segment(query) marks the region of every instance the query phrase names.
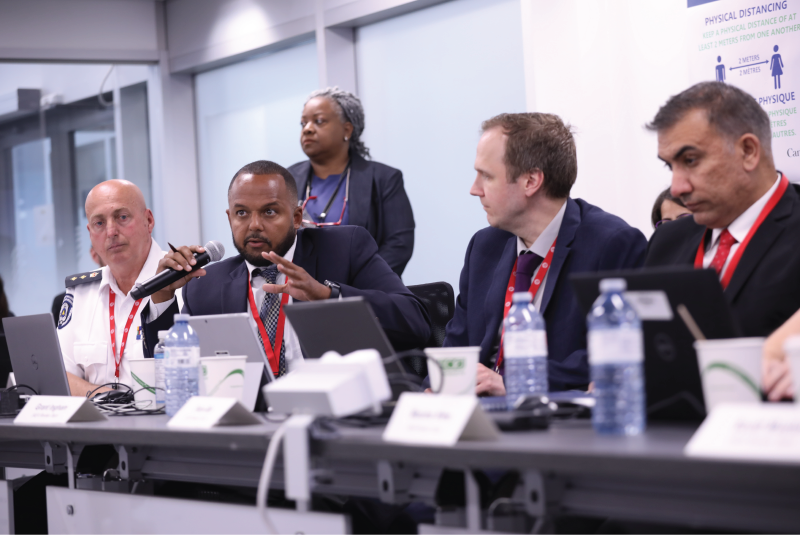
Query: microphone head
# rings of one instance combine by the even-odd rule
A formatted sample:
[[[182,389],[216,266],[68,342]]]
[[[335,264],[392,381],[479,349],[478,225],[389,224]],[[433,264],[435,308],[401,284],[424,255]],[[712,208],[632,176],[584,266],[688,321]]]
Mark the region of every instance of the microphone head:
[[[224,257],[225,251],[224,246],[220,242],[212,240],[205,244],[204,248],[209,255],[211,261],[215,262],[220,260]]]

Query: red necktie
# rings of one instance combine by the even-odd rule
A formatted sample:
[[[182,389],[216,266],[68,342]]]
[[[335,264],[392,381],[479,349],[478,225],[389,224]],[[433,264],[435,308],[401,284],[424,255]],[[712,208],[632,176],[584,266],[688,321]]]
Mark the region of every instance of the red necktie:
[[[737,243],[737,241],[726,228],[722,232],[719,238],[718,247],[713,259],[709,267],[714,269],[717,274],[721,275],[732,246],[733,244]]]

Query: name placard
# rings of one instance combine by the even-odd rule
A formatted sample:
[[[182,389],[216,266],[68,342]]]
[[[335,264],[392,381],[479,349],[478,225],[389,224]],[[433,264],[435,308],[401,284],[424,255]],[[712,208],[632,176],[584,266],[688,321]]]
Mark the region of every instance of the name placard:
[[[496,440],[500,435],[494,423],[486,414],[475,396],[415,393],[406,392],[401,395],[383,435],[384,441],[407,444],[447,446],[453,446],[460,440]]]
[[[199,396],[193,396],[184,405],[169,421],[167,426],[173,428],[196,429],[208,429],[216,426],[231,425],[252,425],[264,423],[263,421],[249,411],[234,398],[218,398]]]
[[[737,404],[731,403],[719,405],[713,409],[685,447],[684,453],[689,456],[720,459],[757,460],[800,463],[800,410],[793,404]]]
[[[17,424],[62,424],[74,422],[101,421],[108,418],[98,411],[89,400],[83,397],[63,396],[32,396],[13,422]]]

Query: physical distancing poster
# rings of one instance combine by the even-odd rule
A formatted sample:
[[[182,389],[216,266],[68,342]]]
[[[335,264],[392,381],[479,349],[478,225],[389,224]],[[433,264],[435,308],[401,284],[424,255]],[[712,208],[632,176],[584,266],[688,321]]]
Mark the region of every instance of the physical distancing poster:
[[[777,168],[785,173],[792,182],[800,182],[800,83],[800,0],[760,1],[754,0],[688,0],[689,74],[692,83],[709,80],[715,80],[734,85],[746,91],[756,99],[770,117],[772,134],[772,151]]]

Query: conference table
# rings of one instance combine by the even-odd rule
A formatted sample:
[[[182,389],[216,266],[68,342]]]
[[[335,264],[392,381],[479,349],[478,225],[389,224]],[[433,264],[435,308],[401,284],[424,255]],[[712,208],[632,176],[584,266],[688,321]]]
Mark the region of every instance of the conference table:
[[[683,449],[695,431],[695,425],[651,424],[643,435],[635,437],[597,436],[587,419],[556,422],[547,430],[504,432],[497,441],[462,441],[452,447],[414,446],[383,442],[383,426],[362,427],[336,426],[325,433],[313,433],[310,447],[312,491],[316,494],[371,499],[397,504],[420,502],[436,506],[436,488],[443,469],[464,471],[464,507],[439,511],[436,524],[419,528],[421,532],[450,532],[504,529],[494,517],[507,504],[532,522],[535,530],[549,531],[553,517],[569,515],[664,523],[691,528],[775,532],[800,530],[800,464],[714,460],[685,457]],[[265,420],[259,425],[226,426],[203,430],[176,430],[167,427],[168,416],[111,416],[107,421],[50,425],[14,425],[11,419],[0,420],[0,465],[72,474],[82,447],[99,444],[115,445],[119,455],[118,474],[110,481],[71,479],[70,488],[48,489],[48,520],[63,531],[117,531],[154,530],[152,521],[132,514],[128,521],[119,523],[120,506],[135,511],[153,511],[153,516],[189,515],[178,524],[160,520],[158,531],[231,532],[264,531],[254,506],[165,499],[147,495],[148,483],[168,481],[256,488],[268,443],[280,423]],[[481,507],[479,490],[473,472],[477,470],[513,470],[521,475],[512,499]],[[279,528],[307,532],[350,529],[347,519],[325,513],[270,508],[280,517]],[[270,488],[283,488],[283,468],[278,461]],[[96,517],[115,516],[117,523]],[[4,491],[8,500],[11,492],[9,481]]]

